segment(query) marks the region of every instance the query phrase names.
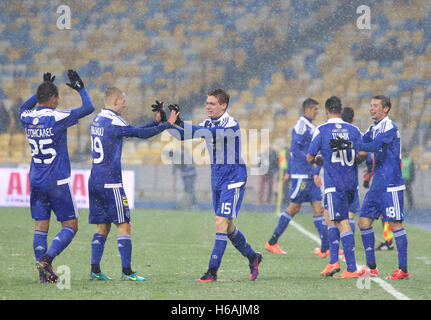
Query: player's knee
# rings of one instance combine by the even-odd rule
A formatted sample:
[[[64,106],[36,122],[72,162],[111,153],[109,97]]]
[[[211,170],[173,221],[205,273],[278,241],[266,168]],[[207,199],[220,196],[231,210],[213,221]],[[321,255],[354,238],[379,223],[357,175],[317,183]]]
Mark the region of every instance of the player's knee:
[[[69,227],[73,229],[74,229],[75,233],[78,231],[78,219],[73,219],[71,220],[64,221],[60,224],[62,224],[62,227]]]
[[[48,232],[49,228],[50,222],[49,220],[36,220],[35,223],[35,230],[44,231],[44,232]]]
[[[368,219],[359,218],[358,221],[358,227],[361,229],[367,229],[371,227],[371,221]]]
[[[221,233],[228,233],[229,221],[228,219],[223,217],[218,217],[217,215],[215,223],[216,232]]]
[[[106,237],[107,237],[109,233],[111,228],[111,224],[98,224],[97,227],[97,233],[102,235]]]
[[[391,230],[392,231],[396,231],[403,228],[402,221],[389,221],[389,226]]]
[[[131,235],[131,223],[129,222],[125,222],[117,225],[118,235]]]

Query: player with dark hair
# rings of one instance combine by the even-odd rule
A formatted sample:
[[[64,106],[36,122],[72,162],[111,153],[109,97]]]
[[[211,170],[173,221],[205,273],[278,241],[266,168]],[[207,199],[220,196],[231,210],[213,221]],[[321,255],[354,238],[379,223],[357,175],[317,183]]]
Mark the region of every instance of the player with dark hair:
[[[340,234],[339,230],[337,226],[334,222],[329,219],[328,203],[324,200],[324,206],[325,210],[324,213],[328,228],[329,254],[329,262],[322,272],[319,274],[326,276],[332,276],[341,270],[340,268],[339,257],[340,255],[344,257],[344,253],[343,250],[340,250]],[[359,193],[357,188],[353,202],[350,205],[348,211],[349,221],[352,232],[355,233],[355,225],[354,214],[360,210]],[[352,124],[354,120],[354,110],[349,107],[343,107],[343,111],[341,115],[341,118],[344,122]]]
[[[352,204],[357,194],[358,184],[358,174],[357,157],[354,150],[335,150],[330,147],[330,141],[336,137],[343,137],[351,140],[358,144],[361,140],[361,134],[358,128],[341,120],[342,108],[343,110],[341,101],[338,97],[332,96],[325,103],[326,114],[328,118],[328,122],[316,128],[307,155],[307,161],[313,163],[319,150],[322,156],[324,168],[324,188],[325,198],[329,213],[330,220],[334,222],[339,231],[342,244],[347,265],[347,270],[334,277],[341,278],[354,278],[359,276],[356,266],[354,247],[355,247],[354,236],[349,221],[349,208]],[[365,158],[367,153],[363,153],[359,156]],[[338,256],[338,250],[333,250],[336,255]]]
[[[364,199],[358,224],[360,230],[366,258],[366,266],[360,271],[360,275],[378,276],[375,255],[375,237],[372,222],[382,214],[384,221],[388,221],[395,238],[398,254],[398,268],[386,279],[404,279],[409,278],[407,262],[407,250],[408,244],[406,232],[402,223],[404,219],[403,204],[403,191],[405,187],[401,170],[401,143],[400,134],[396,125],[388,116],[391,106],[390,99],[381,95],[372,97],[370,105],[370,114],[374,122],[364,135],[362,143],[357,143],[341,138],[333,141],[333,146],[341,150],[353,148],[374,153],[375,169],[371,186]]]
[[[44,82],[37,88],[37,93],[24,103],[20,108],[21,122],[25,129],[32,153],[32,157],[29,176],[30,180],[30,206],[32,217],[35,221],[35,230],[33,240],[33,245],[39,276],[41,282],[56,282],[58,278],[52,267],[52,261],[57,256],[70,244],[78,229],[78,220],[79,214],[70,185],[71,170],[67,144],[67,128],[77,124],[79,119],[90,114],[94,111],[94,107],[81,79],[75,71],[68,70],[67,75],[70,81],[67,85],[79,93],[82,100],[82,106],[71,110],[57,110],[59,99],[58,89],[54,82],[55,77],[46,72],[43,77]],[[47,242],[47,236],[50,224],[51,209],[61,223],[62,229],[54,238],[48,249]],[[38,108],[33,109],[38,102]]]
[[[99,114],[95,116],[91,124],[92,168],[88,183],[89,189],[89,224],[97,224],[97,231],[93,236],[91,250],[91,268],[90,279],[99,280],[112,280],[102,272],[100,266],[106,240],[111,228],[112,222],[116,225],[118,233],[117,242],[122,264],[122,280],[143,281],[147,279],[136,274],[131,267],[132,245],[131,234],[130,211],[123,185],[121,169],[121,160],[123,137],[135,137],[143,139],[152,137],[171,127],[179,115],[175,110],[171,112],[169,119],[165,119],[167,115],[158,113],[157,117],[162,117],[167,121],[159,125],[159,121],[155,121],[145,126],[137,127],[130,125],[120,116],[126,107],[126,97],[124,92],[114,86],[106,90],[104,96],[104,107]],[[157,109],[157,104],[152,107]]]
[[[353,108],[349,107],[343,107],[343,112],[341,116],[342,120],[345,122],[349,123],[353,123],[354,119],[354,112]]]
[[[313,221],[321,240],[321,248],[314,249],[314,253],[322,257],[326,257],[329,246],[327,235],[327,228],[323,213],[323,209],[321,204],[322,196],[320,188],[321,182],[318,172],[320,169],[307,162],[306,156],[315,128],[312,122],[316,117],[320,106],[316,100],[309,98],[303,102],[302,106],[303,114],[296,123],[292,131],[291,150],[289,160],[291,184],[290,199],[290,203],[286,210],[280,214],[280,217],[271,237],[265,245],[265,249],[276,254],[287,254],[279,247],[278,240],[288,226],[290,221],[300,210],[303,202],[310,202],[313,210]]]
[[[208,269],[198,282],[212,282],[217,280],[217,272],[221,263],[227,244],[228,239],[240,253],[248,259],[250,271],[249,280],[255,281],[259,273],[258,267],[262,260],[262,255],[254,251],[243,234],[235,225],[234,220],[238,215],[244,195],[247,176],[246,166],[241,156],[241,134],[238,122],[226,112],[230,97],[223,89],[212,90],[207,94],[206,107],[208,118],[197,126],[186,123],[180,120],[179,127],[175,127],[180,135],[179,139],[204,138],[211,157],[211,179],[213,202],[213,206],[215,213],[215,226],[216,232],[214,246],[210,258]]]

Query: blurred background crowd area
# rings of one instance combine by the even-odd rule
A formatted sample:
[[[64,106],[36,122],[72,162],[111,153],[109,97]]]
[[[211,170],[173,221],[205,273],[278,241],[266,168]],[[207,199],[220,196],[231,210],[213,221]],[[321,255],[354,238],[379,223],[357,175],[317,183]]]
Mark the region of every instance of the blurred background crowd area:
[[[367,1],[291,0],[234,0],[200,1],[196,0],[132,1],[125,0],[73,1],[67,4],[71,10],[71,29],[58,30],[57,23],[59,1],[42,0],[0,1],[0,103],[1,107],[0,162],[30,162],[30,150],[17,116],[18,107],[36,91],[44,72],[50,71],[55,75],[59,86],[61,108],[67,109],[81,106],[79,96],[65,85],[65,71],[70,68],[77,70],[83,79],[98,112],[103,105],[103,91],[114,85],[126,92],[128,106],[123,117],[131,124],[142,125],[154,119],[150,106],[156,99],[181,105],[181,119],[198,123],[206,117],[204,106],[207,91],[221,87],[232,95],[228,112],[237,119],[242,129],[270,129],[270,143],[278,149],[288,146],[292,128],[301,112],[301,104],[308,96],[318,100],[321,106],[320,114],[314,123],[318,125],[325,122],[324,103],[329,96],[338,95],[345,105],[354,108],[356,125],[364,132],[372,122],[368,112],[370,99],[377,94],[389,95],[393,105],[390,115],[399,126],[404,146],[421,170],[431,169],[431,6],[428,0],[399,0],[370,2],[371,29],[360,30],[356,23],[361,14],[356,11],[358,6],[367,5]],[[159,137],[147,140],[130,139],[124,143],[123,160],[126,164],[160,164],[164,142]],[[91,115],[69,130],[69,150],[73,160],[89,162],[90,157],[89,128]]]

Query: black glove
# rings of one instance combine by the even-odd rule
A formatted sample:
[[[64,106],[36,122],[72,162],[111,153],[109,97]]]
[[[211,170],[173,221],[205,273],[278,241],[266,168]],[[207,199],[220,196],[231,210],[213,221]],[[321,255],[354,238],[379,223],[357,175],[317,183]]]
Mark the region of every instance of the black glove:
[[[72,70],[68,70],[67,72],[67,76],[69,79],[70,83],[66,83],[69,87],[79,92],[80,90],[84,88],[84,84],[83,82],[76,71]]]
[[[180,107],[176,104],[172,105],[169,105],[168,107],[170,111],[175,110],[177,112],[181,111],[180,110]],[[180,125],[182,121],[179,116],[178,116],[175,122],[176,125]]]
[[[339,150],[351,149],[352,147],[352,142],[344,139],[338,136],[337,135],[336,139],[331,139],[329,145],[333,152],[335,152]]]
[[[155,102],[156,104],[151,105],[153,113],[154,112],[160,112],[161,120],[162,123],[167,121],[167,117],[165,111],[163,109],[163,102],[156,100]]]
[[[50,72],[46,72],[48,73],[44,73],[43,76],[43,81],[45,82],[49,81],[49,82],[53,83],[55,79],[55,76],[52,76]]]
[[[363,183],[363,187],[368,189],[370,187],[369,182],[368,180],[364,180]]]

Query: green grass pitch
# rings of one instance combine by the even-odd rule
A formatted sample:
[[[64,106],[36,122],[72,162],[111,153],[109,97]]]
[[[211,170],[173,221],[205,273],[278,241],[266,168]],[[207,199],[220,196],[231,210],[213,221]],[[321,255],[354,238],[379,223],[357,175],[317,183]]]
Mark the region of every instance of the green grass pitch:
[[[229,242],[218,275],[218,281],[213,283],[195,283],[196,279],[206,271],[214,240],[214,214],[210,211],[150,210],[132,209],[132,236],[133,246],[132,267],[137,273],[146,277],[147,281],[140,283],[120,281],[121,269],[120,257],[116,245],[116,228],[113,227],[106,243],[104,255],[101,263],[102,271],[116,280],[111,282],[89,281],[91,240],[96,227],[88,224],[88,210],[81,210],[79,230],[72,243],[53,263],[55,269],[64,264],[71,270],[70,289],[60,289],[54,284],[40,284],[35,266],[32,244],[34,224],[28,209],[0,208],[0,289],[0,299],[7,300],[15,299],[108,300],[112,299],[179,300],[313,300],[364,299],[391,300],[396,298],[374,282],[360,285],[356,279],[340,279],[324,278],[319,275],[329,260],[311,254],[317,243],[290,225],[280,239],[280,245],[288,254],[282,257],[265,251],[264,247],[278,220],[277,214],[241,211],[236,223],[254,249],[262,253],[264,258],[260,268],[260,275],[254,283],[248,280],[249,273],[248,262]],[[398,281],[384,280],[397,266],[397,251],[375,252],[381,278],[399,292],[411,299],[431,300],[431,232],[407,225],[410,279]],[[294,221],[316,235],[311,214],[299,213]],[[358,264],[364,264],[365,258],[361,238],[356,230],[356,258]],[[48,244],[59,229],[60,225],[53,217],[48,238]],[[375,221],[376,243],[382,240],[382,227],[380,221]]]

